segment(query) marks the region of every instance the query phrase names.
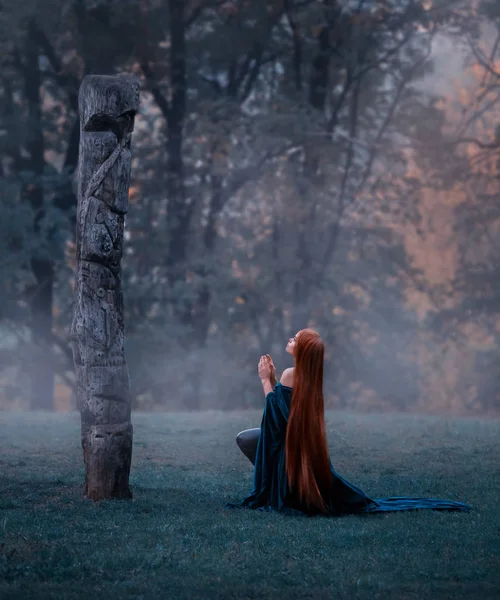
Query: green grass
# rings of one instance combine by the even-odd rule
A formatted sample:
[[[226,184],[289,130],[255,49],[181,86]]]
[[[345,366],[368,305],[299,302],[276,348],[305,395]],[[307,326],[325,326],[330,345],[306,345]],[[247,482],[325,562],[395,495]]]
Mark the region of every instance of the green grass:
[[[112,598],[209,599],[214,598],[415,599],[498,599],[500,595],[499,421],[399,415],[367,415],[327,412],[327,427],[332,461],[337,471],[375,498],[396,495],[439,497],[469,502],[480,510],[469,514],[426,511],[334,518],[297,518],[257,511],[224,509],[224,503],[241,499],[251,491],[253,468],[234,443],[238,430],[260,425],[261,411],[226,413],[133,414],[135,431],[131,482],[134,500],[93,503],[81,497],[84,477],[79,432],[79,414],[0,413],[0,599],[7,600],[19,598],[54,599]]]

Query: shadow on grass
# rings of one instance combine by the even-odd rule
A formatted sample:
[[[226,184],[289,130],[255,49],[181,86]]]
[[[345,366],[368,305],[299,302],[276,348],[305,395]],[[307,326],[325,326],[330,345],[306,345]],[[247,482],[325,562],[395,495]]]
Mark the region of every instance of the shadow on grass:
[[[52,480],[3,478],[0,481],[0,511],[12,511],[29,512],[33,515],[42,512],[45,516],[76,509],[81,514],[90,514],[94,511],[119,514],[123,516],[144,514],[172,516],[181,515],[184,520],[208,511],[226,510],[223,505],[230,500],[228,496],[207,493],[202,486],[175,487],[170,485],[149,486],[135,483],[130,486],[133,494],[133,499],[92,501],[84,496],[84,485],[80,483],[70,483],[57,479]]]

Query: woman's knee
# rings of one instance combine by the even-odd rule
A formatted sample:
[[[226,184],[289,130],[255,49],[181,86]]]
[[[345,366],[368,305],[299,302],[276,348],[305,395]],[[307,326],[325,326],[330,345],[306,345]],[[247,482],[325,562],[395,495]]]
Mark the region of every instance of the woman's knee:
[[[241,448],[246,446],[248,441],[248,436],[247,431],[249,430],[243,430],[238,433],[236,437],[236,442],[239,448],[241,449]]]
[[[238,433],[236,437],[236,443],[240,449],[247,448],[253,444],[260,434],[260,428],[255,428],[244,430]]]

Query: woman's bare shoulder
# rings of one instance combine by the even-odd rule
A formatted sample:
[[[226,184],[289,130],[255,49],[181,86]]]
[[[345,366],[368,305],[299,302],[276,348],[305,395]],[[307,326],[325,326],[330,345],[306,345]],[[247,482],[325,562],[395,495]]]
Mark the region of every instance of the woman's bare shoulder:
[[[280,381],[282,385],[289,387],[293,387],[294,368],[292,367],[293,368],[288,368],[284,370],[281,376]]]

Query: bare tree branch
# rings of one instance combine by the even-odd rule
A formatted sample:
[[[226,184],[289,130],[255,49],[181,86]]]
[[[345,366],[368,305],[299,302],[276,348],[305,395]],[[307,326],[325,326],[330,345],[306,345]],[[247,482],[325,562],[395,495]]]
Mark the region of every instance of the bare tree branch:
[[[186,31],[196,22],[203,12],[209,9],[216,9],[225,4],[228,0],[208,0],[204,2],[201,2],[196,6],[188,17],[185,22],[185,27]]]
[[[64,73],[64,67],[61,61],[57,55],[54,47],[50,41],[44,30],[35,24],[33,31],[36,40],[40,48],[47,58],[54,72],[54,77],[61,87],[67,89],[70,106],[76,113],[78,110],[78,89],[79,83],[76,77]]]
[[[168,122],[171,112],[171,107],[169,102],[161,90],[159,84],[154,75],[154,74],[147,61],[143,59],[140,63],[141,68],[146,78],[150,90],[154,98],[164,117]]]
[[[495,149],[500,148],[500,139],[490,143],[483,142],[475,138],[469,137],[463,137],[463,138],[452,140],[442,142],[438,144],[431,144],[437,146],[441,145],[446,146],[455,146],[466,143],[474,144],[478,147],[482,149]]]
[[[345,199],[347,184],[354,156],[354,149],[353,140],[356,136],[359,96],[361,85],[361,79],[358,79],[356,83],[351,101],[349,124],[349,139],[346,158],[346,163],[338,197],[339,212],[336,220],[332,228],[323,259],[322,261],[321,274],[320,278],[322,278],[326,269],[332,258],[336,249],[340,232],[340,223],[346,208]]]
[[[299,28],[291,15],[293,8],[290,3],[290,0],[284,0],[284,8],[288,23],[292,31],[293,41],[293,59],[292,61],[294,70],[295,84],[297,90],[300,90],[302,86],[302,75],[301,71],[302,61],[302,46],[300,32]]]
[[[371,173],[374,161],[383,136],[387,128],[392,120],[397,107],[398,106],[403,92],[413,77],[417,69],[427,60],[431,53],[432,49],[432,42],[434,35],[433,33],[428,40],[428,46],[426,54],[413,64],[413,65],[405,74],[397,86],[395,95],[371,147],[369,156],[361,181],[356,190],[355,197],[358,197]]]
[[[488,73],[492,75],[496,78],[500,79],[500,73],[495,70],[492,65],[492,60],[488,60],[488,59],[484,54],[473,42],[469,36],[468,38],[468,42],[471,49],[476,59],[479,63]],[[495,44],[498,45],[498,39]]]

